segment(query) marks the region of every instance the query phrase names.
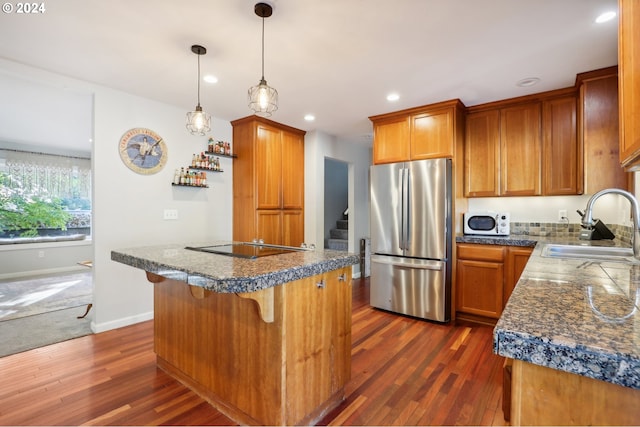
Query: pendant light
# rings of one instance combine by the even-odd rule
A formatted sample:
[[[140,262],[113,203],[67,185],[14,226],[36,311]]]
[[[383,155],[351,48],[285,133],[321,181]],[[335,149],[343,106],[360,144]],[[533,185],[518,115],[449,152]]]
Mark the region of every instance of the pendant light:
[[[275,88],[270,87],[267,83],[264,77],[264,18],[272,16],[272,7],[266,3],[257,3],[254,8],[255,14],[262,18],[262,76],[258,85],[251,87],[248,91],[249,108],[253,110],[255,114],[267,117],[271,116],[273,112],[278,109],[278,94]]]
[[[197,83],[198,98],[197,105],[194,111],[188,112],[186,116],[186,126],[190,133],[194,135],[205,135],[205,133],[210,131],[211,116],[202,110],[200,103],[200,56],[206,54],[206,48],[199,45],[192,45],[190,50],[198,56],[198,85]]]

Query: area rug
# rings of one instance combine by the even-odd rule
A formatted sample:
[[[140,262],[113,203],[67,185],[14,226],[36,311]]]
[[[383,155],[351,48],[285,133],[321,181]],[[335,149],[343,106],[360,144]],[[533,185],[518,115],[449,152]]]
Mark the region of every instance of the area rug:
[[[92,271],[83,271],[76,273],[68,273],[61,275],[36,276],[32,278],[17,280],[6,280],[0,281],[0,322],[17,319],[74,307],[85,306],[92,302]]]
[[[80,337],[92,334],[89,317],[77,319],[84,314],[85,307],[75,307],[42,314],[34,315],[0,322],[0,357],[2,357]]]

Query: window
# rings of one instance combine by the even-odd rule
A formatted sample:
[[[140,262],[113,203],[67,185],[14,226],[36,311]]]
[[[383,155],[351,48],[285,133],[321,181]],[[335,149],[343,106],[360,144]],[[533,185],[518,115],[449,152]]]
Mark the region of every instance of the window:
[[[7,238],[80,234],[90,235],[91,219],[91,160],[84,158],[4,149],[0,149],[0,237]]]

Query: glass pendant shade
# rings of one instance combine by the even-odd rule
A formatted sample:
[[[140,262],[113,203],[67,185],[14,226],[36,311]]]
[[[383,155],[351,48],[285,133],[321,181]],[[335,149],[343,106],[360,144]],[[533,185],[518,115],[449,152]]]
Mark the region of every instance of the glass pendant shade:
[[[198,55],[198,72],[197,89],[198,101],[194,111],[188,112],[186,116],[186,127],[191,134],[203,136],[211,130],[211,116],[202,110],[200,103],[200,56],[206,54],[206,48],[199,45],[193,45],[191,48],[192,52]]]
[[[278,93],[275,88],[269,86],[264,77],[264,18],[272,15],[273,8],[268,3],[257,3],[254,8],[255,14],[262,18],[262,76],[258,85],[251,87],[248,91],[248,106],[255,114],[266,117],[271,116],[273,112],[278,109]]]
[[[257,86],[251,87],[248,91],[248,96],[249,106],[256,114],[267,117],[271,116],[273,112],[278,109],[278,93],[276,89],[269,86],[263,77]]]
[[[207,113],[203,111],[201,106],[198,104],[194,111],[188,112],[186,116],[186,126],[191,134],[204,136],[208,132],[211,130],[211,116]]]

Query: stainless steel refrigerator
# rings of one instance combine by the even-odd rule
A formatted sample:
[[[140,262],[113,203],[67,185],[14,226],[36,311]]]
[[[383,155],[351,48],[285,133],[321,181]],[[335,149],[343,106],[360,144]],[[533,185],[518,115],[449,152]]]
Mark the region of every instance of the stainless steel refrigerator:
[[[370,304],[375,307],[398,313],[441,322],[450,321],[451,292],[452,212],[452,168],[450,159],[434,159],[370,166],[371,217],[371,255]]]

